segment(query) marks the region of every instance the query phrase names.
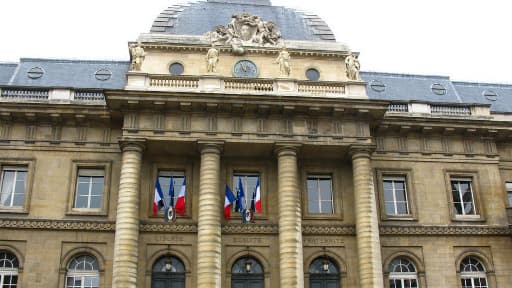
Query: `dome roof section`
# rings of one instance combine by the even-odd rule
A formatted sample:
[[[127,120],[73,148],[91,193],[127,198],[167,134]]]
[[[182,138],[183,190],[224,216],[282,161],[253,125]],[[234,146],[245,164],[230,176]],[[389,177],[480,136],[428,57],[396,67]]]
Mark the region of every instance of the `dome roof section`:
[[[216,26],[221,25],[227,25],[231,20],[233,14],[240,14],[244,12],[261,17],[262,20],[275,22],[280,29],[283,40],[316,41],[325,41],[336,42],[334,34],[328,26],[321,18],[316,15],[289,8],[278,6],[272,6],[270,0],[206,0],[173,5],[164,10],[155,20],[150,31],[152,33],[160,33],[182,35],[203,35],[208,32],[214,31]]]

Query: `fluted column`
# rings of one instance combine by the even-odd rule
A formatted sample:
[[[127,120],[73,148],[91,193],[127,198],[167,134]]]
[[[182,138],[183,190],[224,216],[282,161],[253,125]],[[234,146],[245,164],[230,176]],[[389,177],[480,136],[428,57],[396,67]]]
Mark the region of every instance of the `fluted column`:
[[[139,203],[140,175],[142,155],[144,148],[144,142],[140,140],[128,140],[120,143],[122,151],[122,162],[118,195],[115,238],[114,247],[113,272],[112,288],[133,288],[137,287],[137,271],[138,257],[139,235]]]
[[[378,221],[376,203],[372,173],[371,174],[370,159],[371,147],[351,147],[351,151],[353,166],[354,195],[355,201],[356,222],[357,244],[358,252],[359,274],[360,282],[358,287],[365,288],[379,288],[384,287],[383,280],[381,252]]]
[[[301,214],[301,197],[298,186],[297,149],[293,146],[281,146],[276,149],[278,161],[278,189],[279,211],[279,244],[280,266],[280,287],[295,288],[304,288],[303,257]]]
[[[220,161],[221,145],[206,143],[201,145],[201,153],[199,198],[198,229],[197,274],[198,276],[197,287],[206,288],[221,288],[221,217],[221,199],[219,191],[219,179]]]

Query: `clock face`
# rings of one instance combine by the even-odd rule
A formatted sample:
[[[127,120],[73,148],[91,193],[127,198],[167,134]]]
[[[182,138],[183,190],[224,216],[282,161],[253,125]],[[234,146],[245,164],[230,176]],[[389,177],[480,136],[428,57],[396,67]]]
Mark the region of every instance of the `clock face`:
[[[254,78],[258,76],[258,71],[257,67],[252,61],[246,60],[240,60],[234,65],[233,70],[233,74],[235,77],[248,78]]]

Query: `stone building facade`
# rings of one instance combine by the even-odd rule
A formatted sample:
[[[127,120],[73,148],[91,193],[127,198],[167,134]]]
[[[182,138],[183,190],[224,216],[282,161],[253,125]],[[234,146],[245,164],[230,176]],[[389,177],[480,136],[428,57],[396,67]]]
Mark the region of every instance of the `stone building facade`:
[[[0,165],[1,171],[0,244],[0,283],[5,287],[312,287],[509,287],[512,282],[512,209],[512,117],[512,85],[454,82],[447,77],[360,72],[358,54],[336,40],[327,25],[315,15],[273,5],[267,0],[211,0],[169,7],[158,16],[150,31],[129,44],[130,62],[29,59],[0,64]],[[175,205],[179,190],[185,191],[185,212],[166,222],[164,218],[167,208],[152,213],[157,186],[161,187],[164,202]],[[237,197],[244,189],[244,216],[232,207],[230,220],[223,215],[227,185]],[[258,185],[261,197],[261,212],[250,208]],[[172,185],[175,198],[166,196]]]

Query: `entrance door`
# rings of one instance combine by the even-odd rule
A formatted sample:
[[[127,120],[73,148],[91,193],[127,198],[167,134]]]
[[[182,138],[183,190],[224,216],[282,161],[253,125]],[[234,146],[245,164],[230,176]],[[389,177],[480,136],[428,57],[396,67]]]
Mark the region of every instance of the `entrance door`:
[[[264,274],[263,269],[260,263],[255,259],[251,257],[243,257],[236,261],[232,268],[231,281],[231,288],[264,288]]]
[[[331,258],[326,256],[315,259],[311,264],[309,270],[310,288],[340,288],[340,276],[338,267]]]
[[[170,256],[165,256],[158,259],[154,265],[152,271],[152,281],[151,288],[185,288],[185,271],[183,262],[177,258]]]

